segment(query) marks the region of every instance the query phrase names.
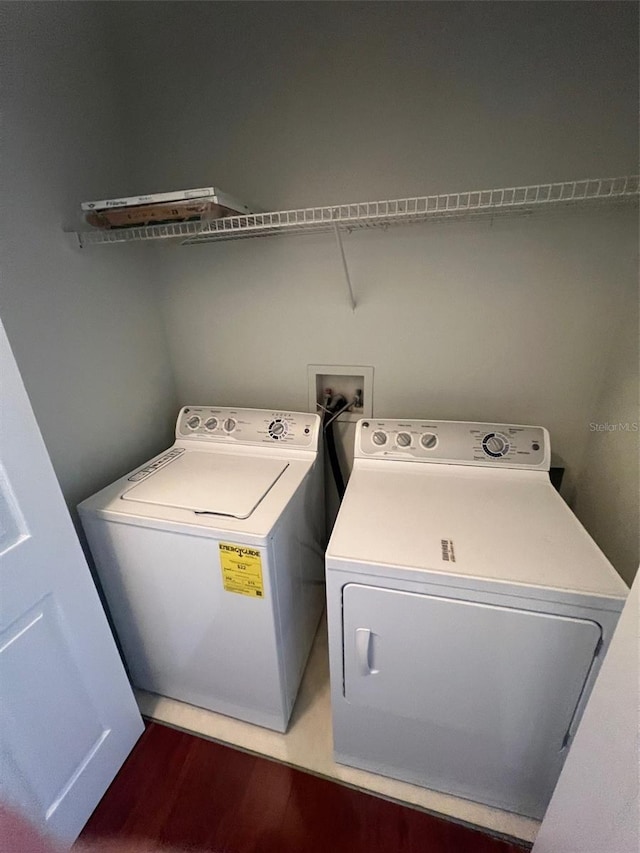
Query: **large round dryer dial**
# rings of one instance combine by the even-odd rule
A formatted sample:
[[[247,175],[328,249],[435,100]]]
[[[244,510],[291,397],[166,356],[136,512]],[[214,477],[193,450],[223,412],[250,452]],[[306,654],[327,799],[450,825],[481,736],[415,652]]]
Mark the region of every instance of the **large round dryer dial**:
[[[201,422],[201,418],[197,415],[194,414],[187,419],[186,423],[189,429],[196,430],[200,426]]]
[[[482,446],[485,453],[492,458],[502,458],[509,452],[510,446],[508,439],[505,436],[498,433],[487,433],[482,440]]]

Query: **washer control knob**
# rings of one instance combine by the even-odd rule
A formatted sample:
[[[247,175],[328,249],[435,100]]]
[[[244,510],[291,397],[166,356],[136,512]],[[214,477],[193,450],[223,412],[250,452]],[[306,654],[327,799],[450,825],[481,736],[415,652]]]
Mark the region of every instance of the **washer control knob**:
[[[285,422],[279,419],[277,419],[272,421],[269,425],[268,430],[271,437],[278,439],[285,436],[288,430]]]
[[[438,440],[436,435],[432,433],[424,433],[421,437],[420,442],[422,446],[426,449],[432,449],[436,447]]]
[[[385,432],[381,430],[377,430],[372,434],[372,439],[373,443],[379,446],[385,445],[387,441],[387,436]]]
[[[500,458],[506,455],[510,448],[508,440],[503,436],[497,433],[488,433],[483,439],[482,446],[487,455],[494,458]]]
[[[236,420],[232,418],[226,418],[223,424],[223,429],[228,433],[233,432],[237,424]]]
[[[187,419],[186,423],[189,429],[196,430],[200,426],[201,422],[201,418],[197,415],[192,415]]]
[[[412,444],[412,439],[410,434],[406,432],[399,432],[396,438],[397,445],[400,447],[408,447]]]
[[[207,430],[212,431],[216,429],[218,425],[218,419],[215,417],[211,417],[206,420],[204,425]]]

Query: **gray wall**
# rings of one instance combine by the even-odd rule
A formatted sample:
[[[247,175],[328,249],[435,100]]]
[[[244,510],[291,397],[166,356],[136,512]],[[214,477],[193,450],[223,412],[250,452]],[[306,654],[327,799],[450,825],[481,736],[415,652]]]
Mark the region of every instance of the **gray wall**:
[[[119,4],[124,21],[119,45],[123,80],[136,80],[135,88],[123,86],[132,129],[130,148],[143,189],[214,183],[272,209],[637,171],[637,11],[631,4],[553,3],[301,3],[163,4]],[[331,235],[243,242],[153,253],[180,396],[184,401],[305,408],[307,363],[368,364],[375,366],[374,409],[376,414],[541,423],[551,429],[555,463],[568,466],[564,494],[573,503],[578,475],[586,467],[589,430],[608,380],[618,328],[637,287],[637,213],[626,211],[404,228],[351,235],[345,243],[359,306],[354,315],[348,308],[339,260]],[[582,516],[622,572],[637,564],[637,526],[612,550],[617,524],[605,505],[594,503]],[[599,464],[615,467],[619,502],[633,512],[638,468],[622,465],[606,450]],[[634,404],[629,384],[612,391],[625,411]],[[637,358],[629,353],[629,376],[637,378]]]
[[[209,180],[272,209],[526,183],[637,171],[637,10],[629,3],[554,2],[482,3],[473,2],[347,2],[118,3],[114,14],[122,21],[117,64],[132,124],[127,144],[144,187],[201,186]]]
[[[101,195],[133,179],[127,156],[126,131],[120,95],[109,69],[113,67],[113,44],[107,7],[99,3],[50,3],[4,3],[0,6],[3,62],[2,124],[2,271],[0,312],[63,492],[70,506],[170,443],[177,402],[162,319],[144,248],[82,252],[65,241],[63,226],[73,225],[80,200]]]
[[[640,429],[638,369],[638,295],[634,288],[621,304],[625,316],[614,333],[614,345],[605,361],[605,377],[589,424],[584,425],[590,430],[582,469],[577,482],[575,509],[579,517],[630,586],[638,567],[638,520],[640,516],[640,490],[638,486],[638,460]]]

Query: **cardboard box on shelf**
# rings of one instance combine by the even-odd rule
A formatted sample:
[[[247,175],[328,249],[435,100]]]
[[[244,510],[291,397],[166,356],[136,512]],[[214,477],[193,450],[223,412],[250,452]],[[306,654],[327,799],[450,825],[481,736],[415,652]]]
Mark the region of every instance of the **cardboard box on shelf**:
[[[242,213],[217,204],[209,198],[167,203],[159,203],[129,207],[113,208],[90,212],[86,214],[86,222],[95,227],[104,229],[130,227],[140,227],[165,223],[212,219],[216,219],[231,215],[242,215]]]

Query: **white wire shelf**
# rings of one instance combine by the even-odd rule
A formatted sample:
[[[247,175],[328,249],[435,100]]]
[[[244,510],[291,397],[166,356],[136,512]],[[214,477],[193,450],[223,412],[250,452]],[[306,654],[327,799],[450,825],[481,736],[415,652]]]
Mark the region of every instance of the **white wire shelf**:
[[[546,209],[637,201],[640,191],[640,176],[613,177],[441,194],[429,196],[298,209],[228,217],[218,219],[115,229],[76,231],[79,247],[153,240],[170,240],[188,244],[273,235],[334,230],[338,228],[348,231],[361,228],[504,214],[529,214]]]

